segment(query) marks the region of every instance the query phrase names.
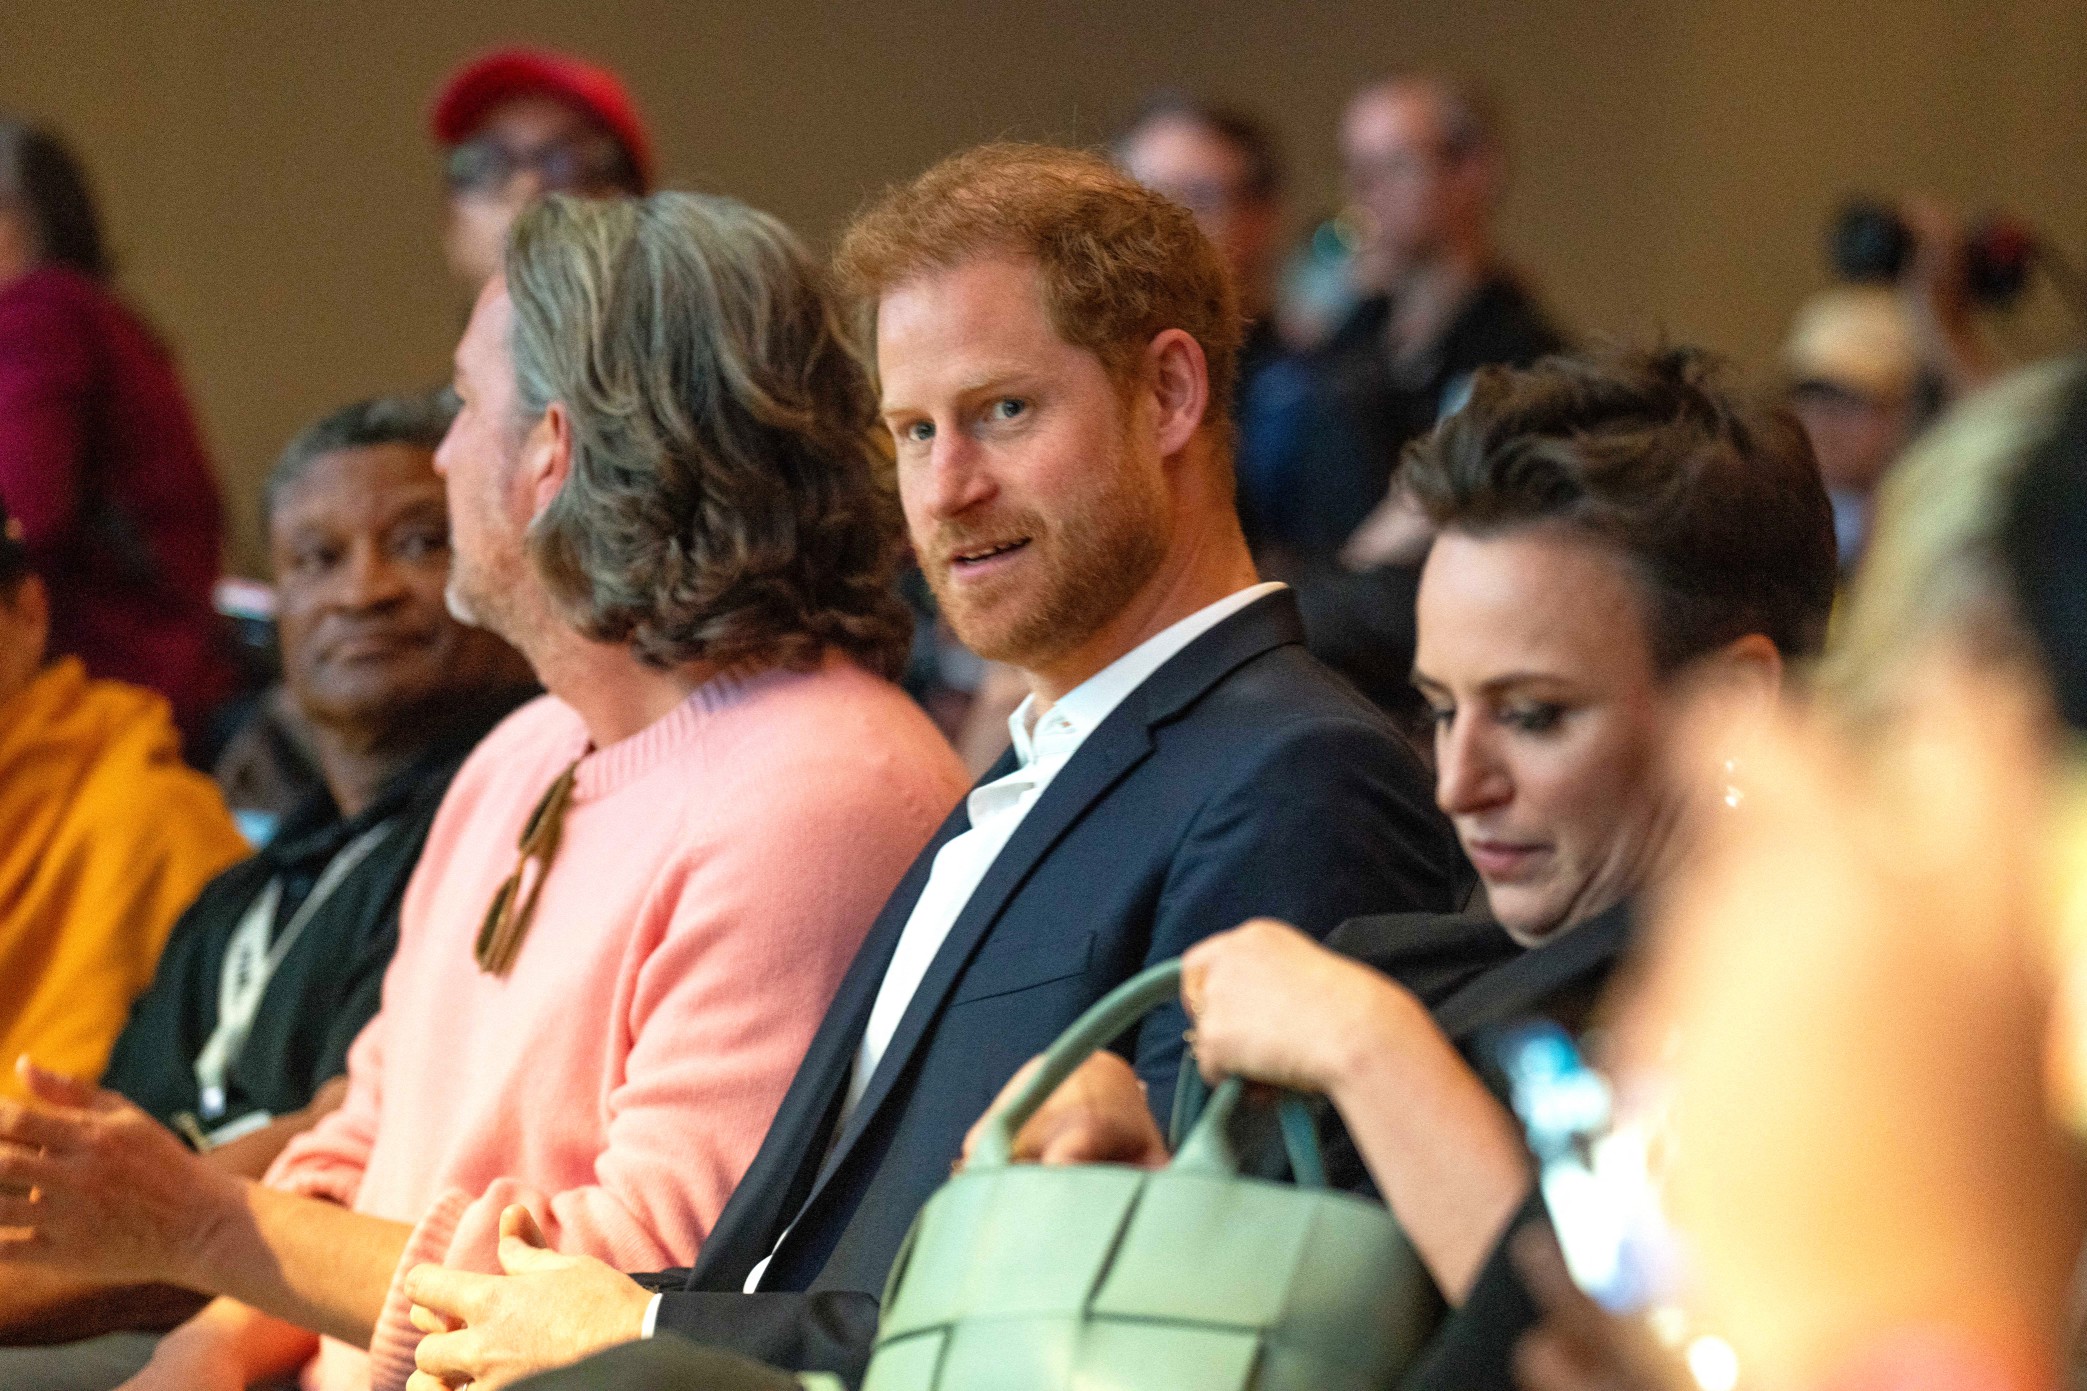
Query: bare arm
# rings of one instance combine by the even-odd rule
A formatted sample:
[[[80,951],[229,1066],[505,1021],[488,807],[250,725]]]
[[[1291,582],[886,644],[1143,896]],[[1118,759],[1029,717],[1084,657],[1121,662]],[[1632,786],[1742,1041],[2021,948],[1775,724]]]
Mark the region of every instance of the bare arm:
[[[289,1377],[316,1352],[317,1337],[303,1329],[270,1317],[235,1301],[220,1298],[159,1342],[147,1367],[123,1387],[122,1391],[240,1391],[256,1383]]]
[[[413,1228],[408,1225],[357,1213],[336,1204],[243,1181],[233,1191],[236,1197],[218,1207],[183,1263],[177,1283],[235,1299],[278,1319],[362,1347],[370,1340]]]
[[[1532,1181],[1512,1120],[1411,996],[1386,982],[1399,998],[1385,1001],[1382,1016],[1371,1022],[1357,1021],[1352,1047],[1327,1089],[1375,1181],[1448,1299],[1461,1303]]]

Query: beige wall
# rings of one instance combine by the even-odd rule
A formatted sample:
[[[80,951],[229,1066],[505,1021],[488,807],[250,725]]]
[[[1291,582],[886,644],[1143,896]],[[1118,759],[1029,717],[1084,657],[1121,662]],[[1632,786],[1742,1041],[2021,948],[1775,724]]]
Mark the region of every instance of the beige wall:
[[[1505,240],[1568,321],[1587,333],[1700,340],[1762,366],[1794,301],[1823,281],[1819,231],[1844,189],[1911,190],[2018,209],[2071,245],[2087,242],[2087,11],[2079,0],[1670,0],[1462,0],[1458,3],[996,0],[943,4],[770,0],[753,3],[379,3],[11,0],[0,6],[0,106],[56,122],[72,134],[94,167],[130,291],[178,344],[226,482],[241,565],[255,564],[254,484],[287,434],[316,413],[355,396],[441,380],[464,305],[439,265],[437,168],[421,127],[428,92],[455,61],[484,44],[524,38],[575,47],[622,68],[654,123],[670,182],[738,194],[824,239],[867,192],[962,144],[1001,135],[1093,141],[1152,85],[1189,87],[1261,107],[1289,140],[1303,201],[1323,206],[1335,196],[1330,136],[1345,91],[1390,64],[1445,64],[1489,77],[1504,97],[1518,151]],[[2066,322],[2047,301],[2012,332],[2023,353],[2058,342]]]

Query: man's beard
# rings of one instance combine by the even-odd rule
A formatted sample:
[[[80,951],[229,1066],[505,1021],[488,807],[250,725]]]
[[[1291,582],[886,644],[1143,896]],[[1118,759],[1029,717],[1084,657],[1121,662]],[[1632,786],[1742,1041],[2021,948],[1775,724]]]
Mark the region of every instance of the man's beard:
[[[1023,577],[1020,592],[972,597],[949,575],[949,557],[978,542],[982,527],[944,527],[935,539],[926,575],[943,614],[960,641],[980,657],[1032,670],[1088,640],[1119,613],[1157,572],[1169,544],[1165,486],[1155,477],[1138,476],[1126,465],[1108,491],[1090,497],[1049,521],[1033,513],[993,520],[992,536],[1027,535],[1042,573]]]
[[[505,547],[496,547],[503,553],[485,558],[476,564],[468,562],[460,550],[454,554],[444,593],[446,609],[460,623],[492,633],[520,649],[517,603],[527,562],[517,546],[513,555],[507,555]]]
[[[480,620],[465,593],[458,573],[452,573],[445,587],[445,606],[451,617],[460,623],[470,627],[482,628],[486,625]]]

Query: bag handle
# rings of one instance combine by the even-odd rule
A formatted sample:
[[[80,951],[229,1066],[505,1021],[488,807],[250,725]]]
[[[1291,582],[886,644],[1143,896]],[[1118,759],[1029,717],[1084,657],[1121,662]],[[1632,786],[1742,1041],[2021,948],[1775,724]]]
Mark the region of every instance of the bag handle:
[[[1079,1066],[1153,1010],[1178,995],[1182,969],[1178,958],[1146,968],[1095,1003],[1045,1050],[1036,1072],[1002,1105],[990,1112],[968,1167],[973,1172],[1009,1166],[1014,1138],[1047,1100]],[[1228,1176],[1237,1174],[1240,1162],[1228,1136],[1229,1121],[1244,1092],[1244,1082],[1233,1076],[1219,1085],[1181,1144],[1170,1168]],[[1297,1093],[1284,1092],[1280,1104],[1281,1126],[1293,1173],[1300,1187],[1325,1187],[1324,1167],[1312,1118]]]
[[[1124,982],[1092,1006],[1047,1048],[1035,1073],[1007,1102],[990,1113],[968,1167],[973,1170],[1004,1167],[1012,1162],[1013,1138],[1057,1089],[1087,1059],[1178,993],[1182,967],[1178,958],[1150,967]]]

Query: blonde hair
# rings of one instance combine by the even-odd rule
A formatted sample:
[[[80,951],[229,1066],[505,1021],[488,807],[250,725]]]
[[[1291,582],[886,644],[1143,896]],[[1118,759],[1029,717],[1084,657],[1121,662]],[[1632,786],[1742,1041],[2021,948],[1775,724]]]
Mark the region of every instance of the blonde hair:
[[[1836,625],[1818,680],[1857,724],[1887,716],[1913,664],[1938,642],[1951,639],[1998,655],[2019,656],[2026,648],[1999,545],[2018,480],[2040,444],[2056,429],[2067,391],[2079,378],[2079,363],[2062,361],[2028,368],[1959,405],[1913,447],[1882,486],[1871,541]]]

